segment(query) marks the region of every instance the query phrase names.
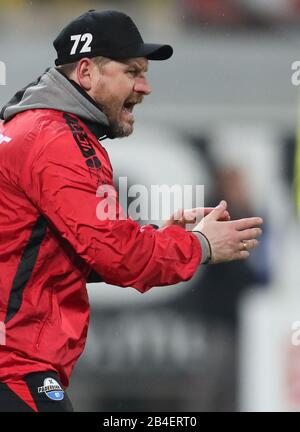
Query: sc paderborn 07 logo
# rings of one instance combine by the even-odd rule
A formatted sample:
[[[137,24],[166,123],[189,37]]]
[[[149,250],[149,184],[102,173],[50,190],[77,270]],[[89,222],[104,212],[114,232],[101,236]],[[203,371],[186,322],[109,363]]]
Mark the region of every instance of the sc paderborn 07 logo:
[[[62,400],[64,397],[64,391],[56,380],[52,378],[46,378],[44,381],[44,385],[40,387],[38,387],[38,393],[45,393],[47,397],[51,399],[51,400],[58,401]]]

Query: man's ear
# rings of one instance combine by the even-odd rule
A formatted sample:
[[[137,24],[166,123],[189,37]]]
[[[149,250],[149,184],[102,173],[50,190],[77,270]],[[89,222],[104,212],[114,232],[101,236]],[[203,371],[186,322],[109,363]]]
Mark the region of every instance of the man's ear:
[[[91,90],[92,86],[94,68],[95,66],[91,59],[87,58],[82,58],[78,63],[76,70],[76,82],[87,92]]]

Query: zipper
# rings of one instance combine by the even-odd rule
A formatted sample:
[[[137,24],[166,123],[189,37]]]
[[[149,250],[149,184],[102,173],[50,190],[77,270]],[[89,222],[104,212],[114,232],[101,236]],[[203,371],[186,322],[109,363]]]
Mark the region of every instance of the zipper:
[[[53,289],[52,287],[49,291],[49,310],[44,321],[43,322],[41,327],[39,331],[34,344],[36,349],[38,349],[43,335],[45,329],[47,325],[50,321],[49,318],[51,317],[53,309]]]

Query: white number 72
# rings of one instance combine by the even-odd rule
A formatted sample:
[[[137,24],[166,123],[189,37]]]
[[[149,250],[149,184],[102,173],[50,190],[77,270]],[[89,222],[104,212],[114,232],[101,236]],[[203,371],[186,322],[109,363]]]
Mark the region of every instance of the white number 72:
[[[84,33],[86,34],[81,34],[73,35],[70,37],[71,41],[74,41],[74,43],[70,53],[72,55],[76,54],[76,51],[78,47],[79,42],[85,42],[80,51],[79,50],[80,53],[89,52],[91,51],[91,49],[90,45],[93,39],[93,37],[91,33]]]

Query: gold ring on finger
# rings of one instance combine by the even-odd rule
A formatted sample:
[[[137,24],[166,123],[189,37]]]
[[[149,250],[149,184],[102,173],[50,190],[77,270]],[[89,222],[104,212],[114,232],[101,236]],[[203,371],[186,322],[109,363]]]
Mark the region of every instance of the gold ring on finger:
[[[247,251],[247,242],[243,240],[242,242],[243,250]]]

